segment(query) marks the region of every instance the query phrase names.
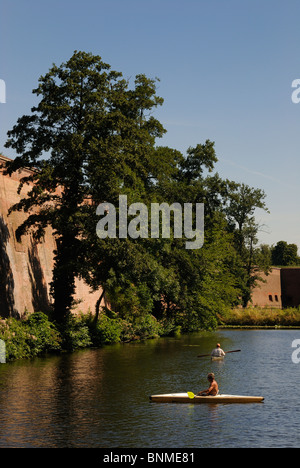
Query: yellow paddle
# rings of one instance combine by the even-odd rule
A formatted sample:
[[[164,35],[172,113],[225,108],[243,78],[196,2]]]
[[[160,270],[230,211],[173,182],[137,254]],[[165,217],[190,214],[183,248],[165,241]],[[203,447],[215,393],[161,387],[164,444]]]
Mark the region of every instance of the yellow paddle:
[[[188,396],[190,399],[194,399],[196,395],[192,392],[187,392]],[[212,395],[202,394],[204,395],[198,395],[201,396],[214,396]],[[218,393],[219,395],[219,392]]]

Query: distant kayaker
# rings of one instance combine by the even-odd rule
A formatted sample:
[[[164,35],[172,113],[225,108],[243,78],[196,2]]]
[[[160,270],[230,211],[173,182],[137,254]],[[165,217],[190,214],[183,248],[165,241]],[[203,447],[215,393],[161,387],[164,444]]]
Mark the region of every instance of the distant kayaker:
[[[221,349],[221,347],[219,343],[217,343],[216,348],[212,350],[211,355],[213,357],[221,357],[225,356],[225,352]]]
[[[215,379],[215,375],[213,373],[209,373],[207,377],[208,380],[210,384],[210,387],[206,390],[204,390],[198,393],[197,396],[208,396],[208,395],[212,396],[216,396],[218,394],[219,388],[218,390],[218,385]]]

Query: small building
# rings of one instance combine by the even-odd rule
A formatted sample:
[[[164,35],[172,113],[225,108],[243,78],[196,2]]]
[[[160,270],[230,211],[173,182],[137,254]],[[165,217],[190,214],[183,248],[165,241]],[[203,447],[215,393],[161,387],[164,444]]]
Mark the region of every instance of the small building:
[[[262,281],[258,282],[258,285],[254,289],[252,293],[252,306],[257,307],[261,307],[282,308],[282,297],[281,274],[281,268],[272,268],[272,271],[267,275],[261,272]]]
[[[252,306],[257,307],[284,308],[289,307],[298,307],[300,304],[300,268],[288,268],[290,267],[283,268],[273,267],[270,273],[266,275],[262,273],[261,276],[264,281],[258,283],[252,293]]]

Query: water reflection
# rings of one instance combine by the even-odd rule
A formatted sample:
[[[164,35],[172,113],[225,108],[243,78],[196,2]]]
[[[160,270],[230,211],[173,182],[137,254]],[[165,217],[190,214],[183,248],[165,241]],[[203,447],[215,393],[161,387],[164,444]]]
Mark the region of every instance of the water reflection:
[[[5,393],[1,391],[0,398],[1,415],[0,420],[0,440],[6,439],[13,444],[20,439],[25,446],[29,445],[35,434],[41,438],[39,444],[44,445],[45,438],[51,444],[60,446],[69,445],[75,436],[80,432],[83,436],[88,435],[89,427],[90,413],[102,390],[103,368],[103,361],[100,355],[90,352],[41,360],[41,359],[21,364],[7,365],[7,372],[2,372],[1,377],[5,379]],[[35,438],[34,444],[38,443]]]
[[[205,333],[184,337],[180,340],[170,339],[152,340],[148,342],[114,346],[98,350],[91,350],[41,359],[0,365],[0,447],[171,447],[266,446],[297,446],[299,439],[300,420],[298,406],[299,396],[297,372],[299,368],[291,360],[291,343],[298,333],[286,331],[249,331],[228,330],[215,333]],[[208,372],[214,372],[222,393],[249,394],[262,394],[267,398],[263,405],[223,405],[163,404],[149,403],[149,394],[191,391],[196,392],[207,387],[207,376]],[[197,358],[197,354],[210,352],[217,341],[221,341],[223,349],[242,349],[241,353],[227,355],[224,361],[212,361],[208,358]],[[286,391],[289,395],[288,403],[285,397]]]

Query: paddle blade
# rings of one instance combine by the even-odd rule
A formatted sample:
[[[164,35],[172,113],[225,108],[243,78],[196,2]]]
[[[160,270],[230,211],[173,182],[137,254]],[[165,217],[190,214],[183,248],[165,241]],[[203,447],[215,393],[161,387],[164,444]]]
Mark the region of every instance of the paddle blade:
[[[188,396],[190,399],[194,399],[195,395],[193,392],[187,392]]]

